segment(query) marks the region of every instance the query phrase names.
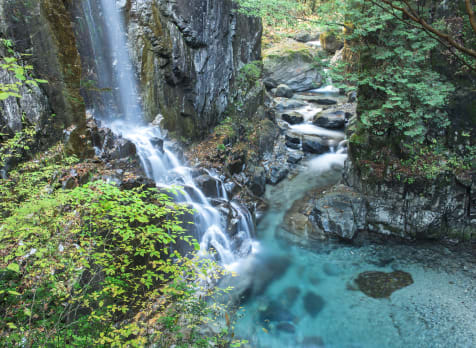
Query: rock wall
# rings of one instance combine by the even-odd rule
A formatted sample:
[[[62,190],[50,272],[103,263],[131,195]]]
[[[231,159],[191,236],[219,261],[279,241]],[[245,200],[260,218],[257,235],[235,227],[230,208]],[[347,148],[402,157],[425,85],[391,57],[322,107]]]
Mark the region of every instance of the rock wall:
[[[234,12],[234,6],[231,0],[197,0],[192,2],[187,0],[129,0],[124,7],[127,12],[129,41],[132,46],[133,60],[140,75],[145,110],[149,118],[153,119],[159,114],[163,115],[165,128],[189,139],[201,138],[224,117],[225,111],[231,100],[239,70],[244,64],[261,59],[261,38],[262,28],[260,20],[243,16]]]
[[[18,108],[8,108],[9,116],[2,115],[3,122],[14,126],[10,131],[18,130],[23,114],[36,113],[35,117],[26,117],[40,129],[48,129],[48,134],[43,134],[47,140],[56,141],[62,137],[62,132],[69,127],[70,140],[69,142],[70,150],[80,155],[88,155],[88,149],[81,136],[84,132],[86,123],[84,102],[80,94],[81,72],[80,58],[72,28],[70,14],[67,8],[67,3],[62,1],[42,0],[25,1],[21,0],[1,0],[0,5],[0,31],[3,36],[13,41],[15,50],[22,54],[25,60],[34,67],[35,77],[47,80],[48,84],[41,85],[42,91],[22,90],[23,100],[16,101]],[[12,106],[16,102],[9,101]],[[9,121],[5,122],[7,116]]]

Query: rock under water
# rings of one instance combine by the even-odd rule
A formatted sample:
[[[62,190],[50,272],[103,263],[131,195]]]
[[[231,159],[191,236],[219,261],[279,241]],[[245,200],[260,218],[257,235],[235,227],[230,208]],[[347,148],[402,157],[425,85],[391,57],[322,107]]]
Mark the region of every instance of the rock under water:
[[[410,273],[398,270],[390,273],[375,271],[369,271],[361,273],[359,275],[355,281],[359,289],[368,296],[375,298],[388,298],[395,291],[410,285],[413,284],[413,279]]]

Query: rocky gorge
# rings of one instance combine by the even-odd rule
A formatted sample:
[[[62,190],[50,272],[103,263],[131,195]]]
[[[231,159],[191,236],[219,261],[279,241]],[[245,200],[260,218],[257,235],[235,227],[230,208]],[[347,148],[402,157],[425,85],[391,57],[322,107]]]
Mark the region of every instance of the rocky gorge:
[[[238,275],[237,279],[227,276],[215,283],[234,289],[224,303],[232,309],[242,305],[246,311],[236,330],[237,337],[249,341],[244,347],[421,346],[430,339],[441,345],[469,347],[474,338],[475,289],[474,246],[476,242],[476,174],[473,167],[455,172],[441,170],[435,176],[415,175],[394,154],[407,151],[390,137],[384,140],[364,131],[359,123],[370,95],[363,89],[348,93],[334,86],[328,69],[345,61],[349,43],[331,34],[314,31],[294,33],[262,47],[263,28],[261,19],[239,13],[233,1],[116,0],[109,11],[107,1],[0,1],[0,56],[11,54],[5,40],[11,40],[15,58],[49,84],[20,86],[19,97],[0,100],[0,135],[2,142],[32,127],[36,130],[31,146],[3,163],[2,176],[7,179],[9,170],[43,152],[58,141],[65,144],[65,151],[81,162],[55,174],[50,180],[66,191],[99,180],[114,183],[123,190],[158,188],[161,193],[178,185],[182,189],[168,196],[194,210],[181,221],[187,232],[198,240],[200,257],[211,258]],[[450,135],[457,147],[470,146],[474,140],[475,125],[460,114],[475,92],[465,86],[449,107],[453,123]],[[345,316],[354,321],[369,320],[368,325],[351,324],[342,338],[330,322],[347,325]],[[15,82],[15,72],[1,70],[0,83],[6,85]],[[445,336],[452,321],[458,325],[457,334]],[[186,243],[177,247],[184,254],[192,250]],[[384,339],[374,334],[375,327],[381,327]],[[444,284],[440,290],[431,286],[440,279]],[[376,320],[368,319],[380,311],[384,314]],[[451,312],[458,301],[458,314]]]

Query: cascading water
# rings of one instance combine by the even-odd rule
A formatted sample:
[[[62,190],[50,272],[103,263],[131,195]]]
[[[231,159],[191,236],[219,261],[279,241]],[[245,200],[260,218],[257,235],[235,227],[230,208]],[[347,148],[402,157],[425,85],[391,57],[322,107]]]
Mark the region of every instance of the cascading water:
[[[147,124],[144,119],[134,71],[129,55],[126,35],[121,10],[117,2],[112,0],[101,0],[100,4],[87,0],[85,6],[90,38],[100,87],[110,89],[112,93],[106,93],[102,99],[101,111],[93,110],[92,114],[115,133],[122,136],[135,144],[139,158],[147,176],[153,179],[162,188],[169,188],[173,186],[181,186],[185,188],[176,194],[176,200],[185,203],[196,211],[194,215],[194,233],[200,243],[200,254],[207,257],[210,249],[215,251],[220,262],[225,266],[233,263],[238,255],[251,251],[252,247],[253,222],[249,211],[235,202],[230,203],[222,180],[216,175],[210,173],[217,183],[216,197],[222,202],[227,202],[231,210],[236,216],[238,230],[232,241],[226,232],[226,224],[218,209],[213,206],[194,181],[192,169],[182,165],[170,148],[172,144],[165,139],[164,132],[157,126]],[[117,105],[111,105],[113,100]],[[97,10],[101,13],[92,13]]]

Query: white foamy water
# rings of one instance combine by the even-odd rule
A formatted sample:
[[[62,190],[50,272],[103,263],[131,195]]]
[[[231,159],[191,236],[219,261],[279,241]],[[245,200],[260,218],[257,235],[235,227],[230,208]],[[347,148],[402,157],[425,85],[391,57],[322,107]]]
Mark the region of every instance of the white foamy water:
[[[339,131],[335,131],[324,128],[308,123],[300,123],[302,124],[292,125],[291,124],[290,129],[297,133],[299,133],[305,135],[313,135],[342,139],[345,137],[344,132]]]
[[[135,72],[129,56],[127,39],[121,12],[117,1],[101,0],[99,8],[97,3],[88,0],[86,6],[90,38],[95,57],[96,68],[100,82],[103,77],[110,85],[116,103],[111,102],[111,97],[103,97],[101,112],[97,112],[95,116],[100,117],[102,122],[115,133],[134,143],[143,168],[147,176],[154,180],[160,188],[173,188],[180,185],[184,190],[176,190],[175,200],[196,210],[193,219],[194,225],[189,232],[196,236],[200,244],[200,255],[208,258],[210,249],[224,266],[235,263],[238,256],[252,251],[253,220],[249,211],[237,202],[230,202],[222,180],[215,174],[210,172],[211,179],[216,181],[216,192],[210,193],[222,203],[230,206],[229,210],[237,221],[237,230],[233,239],[226,233],[227,223],[220,212],[210,201],[195,183],[191,170],[178,159],[167,140],[163,131],[157,126],[147,124],[144,119]],[[93,15],[93,8],[100,9],[101,13]]]

